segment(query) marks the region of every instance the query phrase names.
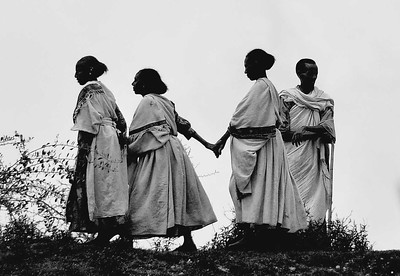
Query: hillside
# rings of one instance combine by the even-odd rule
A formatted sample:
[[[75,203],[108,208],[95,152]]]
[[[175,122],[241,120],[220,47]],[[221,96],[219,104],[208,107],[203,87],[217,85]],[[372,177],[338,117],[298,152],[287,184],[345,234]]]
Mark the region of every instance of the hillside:
[[[84,245],[69,241],[44,241],[25,245],[17,250],[11,250],[3,247],[0,251],[0,275],[7,275],[273,275],[277,274],[282,275],[400,275],[400,251],[370,251],[362,253],[350,252],[326,252],[322,251],[310,252],[257,252],[253,251],[245,252],[234,252],[223,250],[200,250],[195,253],[159,252],[152,250],[132,249],[123,244],[116,242],[105,248]]]

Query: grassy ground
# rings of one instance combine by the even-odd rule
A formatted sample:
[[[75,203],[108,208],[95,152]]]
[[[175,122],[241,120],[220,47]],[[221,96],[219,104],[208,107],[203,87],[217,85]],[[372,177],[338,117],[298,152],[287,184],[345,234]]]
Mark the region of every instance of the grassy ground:
[[[299,251],[273,252],[234,252],[223,250],[209,250],[192,253],[160,252],[128,248],[125,244],[114,243],[104,248],[78,244],[69,240],[45,241],[22,245],[12,248],[0,248],[0,275],[277,275],[400,275],[400,251],[370,251],[362,253],[351,252],[347,253],[318,251],[314,252]]]

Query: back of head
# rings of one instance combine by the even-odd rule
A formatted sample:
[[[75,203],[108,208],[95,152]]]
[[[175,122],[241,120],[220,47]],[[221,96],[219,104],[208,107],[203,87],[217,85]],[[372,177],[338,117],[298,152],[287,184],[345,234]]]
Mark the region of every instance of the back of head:
[[[246,55],[247,59],[254,61],[254,62],[259,64],[263,69],[268,70],[274,65],[275,61],[275,60],[274,56],[268,53],[261,49],[255,49],[251,51]]]
[[[81,66],[91,72],[92,76],[95,78],[96,78],[102,75],[106,72],[108,71],[108,70],[107,66],[103,63],[99,61],[93,56],[86,56],[82,58],[77,62],[77,66]]]
[[[151,68],[146,68],[144,69],[143,69],[138,72],[140,75],[140,79],[145,85],[146,92],[150,93],[159,94],[163,94],[167,92],[168,88],[164,82],[163,82],[159,73],[155,70]]]
[[[316,66],[316,62],[312,59],[308,58],[305,58],[301,59],[297,62],[295,70],[296,70],[296,74],[298,74],[303,72],[307,69],[306,68],[305,64],[315,64]]]

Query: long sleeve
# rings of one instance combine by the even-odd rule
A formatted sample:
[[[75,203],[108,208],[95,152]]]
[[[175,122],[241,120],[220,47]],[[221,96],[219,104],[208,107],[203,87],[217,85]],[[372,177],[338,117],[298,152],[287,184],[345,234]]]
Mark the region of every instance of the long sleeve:
[[[190,122],[182,117],[178,115],[178,114],[175,110],[175,120],[177,127],[177,131],[181,134],[185,136],[185,138],[189,140],[191,138],[192,138],[195,132],[194,129],[192,129]]]
[[[290,127],[291,120],[290,115],[290,109],[293,107],[294,103],[292,102],[286,102],[281,98],[280,97],[281,109],[281,114],[282,122],[279,126],[279,129],[281,133],[284,140],[285,141],[291,141],[292,135]]]
[[[87,99],[85,103],[81,106],[79,112],[76,117],[74,121],[74,125],[72,128],[73,131],[82,131],[97,135],[102,120],[102,116],[96,108],[92,101],[93,97]]]
[[[127,129],[127,126],[126,121],[123,116],[118,106],[117,105],[115,110],[117,117],[116,126],[117,124],[117,129],[123,133],[125,133]]]

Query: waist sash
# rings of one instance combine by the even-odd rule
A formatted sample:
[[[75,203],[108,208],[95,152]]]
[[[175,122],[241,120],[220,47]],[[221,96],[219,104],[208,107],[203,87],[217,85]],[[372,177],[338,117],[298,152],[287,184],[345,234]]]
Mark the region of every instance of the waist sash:
[[[152,127],[156,126],[160,126],[168,123],[167,122],[166,120],[160,120],[162,121],[158,121],[156,122],[150,123],[139,128],[135,129],[129,131],[129,135],[132,135],[140,132]]]
[[[276,136],[276,127],[274,126],[260,127],[237,128],[230,126],[229,126],[228,130],[232,136],[238,139],[268,139],[272,138]]]

